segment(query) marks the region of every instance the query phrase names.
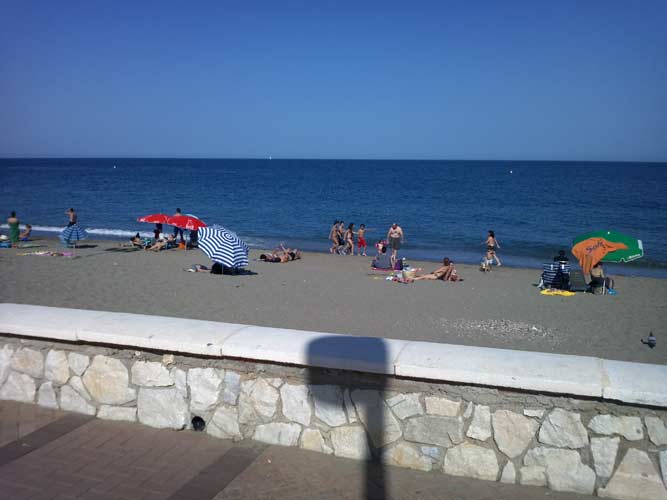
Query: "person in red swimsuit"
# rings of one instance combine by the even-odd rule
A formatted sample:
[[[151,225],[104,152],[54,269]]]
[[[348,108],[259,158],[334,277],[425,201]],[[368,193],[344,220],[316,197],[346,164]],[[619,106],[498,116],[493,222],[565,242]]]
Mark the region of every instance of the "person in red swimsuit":
[[[360,255],[366,256],[366,251],[367,243],[365,239],[365,230],[366,232],[365,224],[360,224],[359,230],[357,232],[357,254]]]

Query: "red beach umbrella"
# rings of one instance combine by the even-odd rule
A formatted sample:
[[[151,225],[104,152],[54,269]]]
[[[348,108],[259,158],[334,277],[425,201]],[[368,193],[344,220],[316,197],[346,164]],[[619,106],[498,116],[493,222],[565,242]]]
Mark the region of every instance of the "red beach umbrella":
[[[177,216],[168,217],[165,223],[182,229],[191,230],[197,230],[203,227],[206,227],[206,224],[195,216],[187,215],[181,215]]]
[[[151,214],[136,219],[140,222],[151,223],[157,223],[164,224],[168,223],[169,216],[165,214]]]

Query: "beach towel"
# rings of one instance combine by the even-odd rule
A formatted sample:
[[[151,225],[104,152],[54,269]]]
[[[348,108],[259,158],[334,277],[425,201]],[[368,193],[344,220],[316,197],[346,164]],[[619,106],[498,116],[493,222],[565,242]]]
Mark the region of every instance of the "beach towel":
[[[612,242],[600,237],[595,237],[584,240],[576,244],[572,249],[573,255],[577,258],[584,273],[589,274],[593,266],[598,263],[609,253],[618,250],[623,250],[628,248],[626,244],[620,243]]]
[[[555,290],[546,289],[539,292],[543,295],[547,295],[552,296],[556,295],[563,296],[573,296],[577,293],[564,290],[559,290],[555,289]]]

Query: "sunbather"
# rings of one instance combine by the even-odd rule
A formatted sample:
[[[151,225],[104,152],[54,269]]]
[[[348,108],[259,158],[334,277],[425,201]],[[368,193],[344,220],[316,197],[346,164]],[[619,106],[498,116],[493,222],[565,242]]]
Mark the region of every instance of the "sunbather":
[[[146,250],[150,250],[158,252],[163,249],[168,248],[175,246],[176,238],[173,234],[164,239],[161,239],[156,241],[152,246],[146,248]]]
[[[454,281],[458,281],[458,277],[455,269],[453,263],[446,256],[443,260],[443,265],[431,273],[424,275],[415,277],[414,280],[433,280]]]

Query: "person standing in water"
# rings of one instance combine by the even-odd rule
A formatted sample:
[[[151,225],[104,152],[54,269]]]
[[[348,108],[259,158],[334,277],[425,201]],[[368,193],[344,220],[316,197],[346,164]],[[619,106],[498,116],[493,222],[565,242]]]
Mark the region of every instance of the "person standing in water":
[[[401,244],[404,243],[404,234],[402,229],[397,223],[393,223],[389,229],[387,235],[387,239],[389,243],[389,246],[392,250],[391,258],[392,266],[394,266],[396,261],[397,256],[397,252],[400,248]]]
[[[491,261],[496,260],[498,266],[502,266],[501,262],[496,253],[496,249],[501,248],[495,236],[494,231],[490,230],[489,229],[487,238],[485,243],[487,246],[487,259]]]

